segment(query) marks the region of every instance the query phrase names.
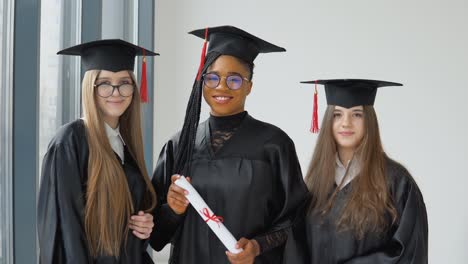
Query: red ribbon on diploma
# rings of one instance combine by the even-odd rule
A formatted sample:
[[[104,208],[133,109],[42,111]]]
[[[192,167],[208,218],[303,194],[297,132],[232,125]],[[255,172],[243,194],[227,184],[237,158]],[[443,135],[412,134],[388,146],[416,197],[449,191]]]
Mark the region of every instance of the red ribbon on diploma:
[[[201,212],[207,219],[205,219],[205,222],[212,221],[216,222],[218,225],[218,227],[220,223],[224,221],[223,217],[217,216],[213,213],[211,216],[207,208],[203,208]]]

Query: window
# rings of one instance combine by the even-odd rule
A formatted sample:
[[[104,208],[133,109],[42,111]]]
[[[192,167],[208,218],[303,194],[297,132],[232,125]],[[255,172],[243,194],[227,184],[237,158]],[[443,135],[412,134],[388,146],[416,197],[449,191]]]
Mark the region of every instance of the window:
[[[0,264],[13,263],[13,241],[12,220],[12,90],[13,32],[13,0],[5,0],[0,3],[0,158],[0,251]]]
[[[39,135],[39,166],[42,166],[42,159],[47,149],[48,144],[60,126],[79,117],[80,113],[80,62],[78,57],[63,56],[55,55],[59,50],[80,43],[81,29],[81,10],[80,1],[52,0],[42,0],[41,3],[40,74]],[[46,14],[54,14],[53,16]]]

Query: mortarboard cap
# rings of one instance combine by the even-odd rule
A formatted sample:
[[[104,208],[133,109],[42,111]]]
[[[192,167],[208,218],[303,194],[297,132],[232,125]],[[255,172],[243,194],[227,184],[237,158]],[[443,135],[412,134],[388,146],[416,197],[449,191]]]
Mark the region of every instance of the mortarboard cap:
[[[106,70],[116,72],[124,70],[134,70],[135,56],[155,56],[159,54],[153,52],[125,41],[118,39],[108,39],[104,40],[100,40],[84,43],[61,50],[56,54],[63,55],[70,55],[81,56],[84,71],[93,70]]]
[[[155,56],[159,54],[120,39],[105,39],[84,43],[61,50],[56,54],[63,55],[68,55],[81,56],[81,60],[84,71],[93,70],[106,70],[114,72],[125,70],[134,70],[135,60],[135,56],[144,56],[142,68],[141,89],[141,98],[143,102],[147,102],[146,64],[146,60],[145,56]]]
[[[277,46],[259,38],[241,29],[231,26],[221,26],[215,27],[208,28],[208,38],[209,44],[207,54],[213,51],[218,52],[224,55],[231,55],[243,59],[244,61],[252,63],[259,53],[282,52],[286,51],[284,48]],[[189,33],[201,38],[205,38],[205,29],[200,29],[189,32]]]
[[[300,83],[313,84],[321,84],[325,86],[325,89],[327,104],[349,108],[361,105],[373,105],[376,97],[377,89],[381,87],[392,86],[402,86],[402,84],[398,83],[377,80],[355,79],[331,79],[325,80],[304,81]],[[314,96],[314,111],[311,132],[318,132],[317,103],[317,89]]]
[[[202,56],[199,69],[199,73],[197,79],[199,79],[201,71],[203,67],[206,53],[214,52],[218,52],[223,55],[230,55],[241,59],[249,63],[253,63],[253,62],[259,53],[282,52],[287,51],[283,48],[275,45],[259,38],[241,29],[231,26],[221,26],[217,27],[213,27],[204,29],[200,29],[189,32],[189,33],[206,40],[202,51]],[[208,50],[206,52],[206,42],[209,42]]]
[[[347,108],[362,105],[372,105],[374,104],[377,88],[389,86],[403,86],[399,83],[375,80],[355,79],[332,79],[330,80],[325,80],[305,81],[300,83],[308,83],[325,85],[325,90],[327,102],[328,105],[335,105]]]

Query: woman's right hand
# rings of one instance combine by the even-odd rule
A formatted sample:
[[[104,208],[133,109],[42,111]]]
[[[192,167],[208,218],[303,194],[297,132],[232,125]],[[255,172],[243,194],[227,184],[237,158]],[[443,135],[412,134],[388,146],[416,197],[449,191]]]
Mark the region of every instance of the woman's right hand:
[[[173,183],[182,176],[176,174],[171,176],[171,183],[167,196],[167,201],[169,205],[169,206],[175,213],[180,215],[184,213],[189,205],[189,201],[187,200],[186,196],[189,192]],[[190,177],[186,177],[187,181],[191,183]]]

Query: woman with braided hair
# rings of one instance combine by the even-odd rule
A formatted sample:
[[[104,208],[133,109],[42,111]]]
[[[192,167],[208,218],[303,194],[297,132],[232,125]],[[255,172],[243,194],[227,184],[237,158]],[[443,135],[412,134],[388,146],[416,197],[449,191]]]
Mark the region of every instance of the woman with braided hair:
[[[155,229],[151,236],[150,242],[154,249],[161,250],[167,243],[172,242],[171,263],[280,263],[287,232],[296,209],[304,200],[307,192],[293,143],[286,133],[273,125],[256,120],[245,111],[244,107],[246,99],[252,89],[253,61],[259,53],[280,52],[285,50],[237,28],[229,26],[224,26],[192,31],[191,34],[205,39],[209,44],[205,59],[202,55],[202,61],[187,108],[183,129],[168,141],[161,152],[154,174],[153,183],[160,199],[155,214]],[[237,247],[243,249],[241,253],[235,254],[228,252],[221,242],[185,198],[186,191],[173,183],[180,175],[188,176],[192,184],[209,206],[218,216],[217,221],[223,218],[223,223],[238,241]],[[202,96],[210,107],[210,118],[198,125]]]

